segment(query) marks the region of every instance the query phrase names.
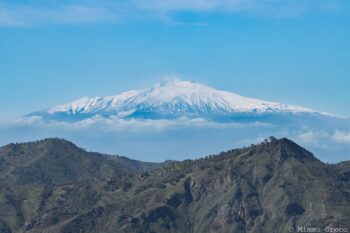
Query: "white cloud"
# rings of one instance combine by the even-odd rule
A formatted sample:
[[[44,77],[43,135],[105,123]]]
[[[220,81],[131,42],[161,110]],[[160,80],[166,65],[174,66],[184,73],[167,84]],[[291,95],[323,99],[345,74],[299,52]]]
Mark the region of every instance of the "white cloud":
[[[341,143],[350,144],[350,132],[336,130],[332,138],[335,142]]]
[[[299,140],[300,140],[305,143],[308,144],[312,144],[317,142],[317,137],[315,133],[311,131],[307,132],[306,132],[299,134],[301,135],[298,135]]]
[[[325,149],[329,147],[329,143],[331,140],[331,134],[327,133],[329,132],[322,131],[310,130],[308,131],[304,131],[298,134],[296,138],[296,140],[300,143],[304,145],[308,145],[319,148]]]

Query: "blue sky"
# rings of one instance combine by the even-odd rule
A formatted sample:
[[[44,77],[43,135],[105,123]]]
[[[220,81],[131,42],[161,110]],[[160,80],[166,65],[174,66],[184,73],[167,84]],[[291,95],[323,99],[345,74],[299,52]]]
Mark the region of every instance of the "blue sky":
[[[77,99],[83,96],[92,96],[117,94],[122,91],[149,86],[170,75],[176,75],[185,80],[194,80],[218,88],[238,93],[246,96],[299,105],[342,115],[350,116],[350,2],[345,0],[244,0],[175,0],[171,1],[151,0],[140,0],[104,1],[86,0],[58,1],[54,0],[16,1],[0,0],[0,97],[1,119],[6,119]]]

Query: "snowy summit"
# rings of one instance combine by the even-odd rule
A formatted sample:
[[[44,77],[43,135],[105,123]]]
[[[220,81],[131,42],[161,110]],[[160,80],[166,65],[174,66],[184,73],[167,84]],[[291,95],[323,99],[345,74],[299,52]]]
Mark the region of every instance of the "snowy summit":
[[[53,107],[47,110],[30,114],[32,116],[40,116],[52,120],[62,120],[69,121],[80,120],[96,116],[109,117],[149,119],[172,119],[182,117],[194,118],[225,119],[232,119],[238,116],[256,116],[276,114],[325,114],[307,108],[244,97],[234,93],[218,90],[195,82],[175,80],[157,84],[150,88],[139,90],[135,90],[124,92],[118,95],[103,97],[84,97],[73,102]]]

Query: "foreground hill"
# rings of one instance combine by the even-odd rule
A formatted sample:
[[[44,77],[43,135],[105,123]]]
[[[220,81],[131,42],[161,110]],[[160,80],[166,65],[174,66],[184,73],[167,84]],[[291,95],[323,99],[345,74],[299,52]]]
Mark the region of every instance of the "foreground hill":
[[[287,139],[275,140],[246,148],[226,152],[194,161],[173,162],[163,165],[138,162],[121,157],[112,157],[94,153],[89,153],[64,140],[52,139],[33,143],[8,145],[0,149],[0,232],[130,232],[290,232],[290,227],[350,227],[350,162],[345,162],[334,165],[327,165],[318,160],[309,152]]]

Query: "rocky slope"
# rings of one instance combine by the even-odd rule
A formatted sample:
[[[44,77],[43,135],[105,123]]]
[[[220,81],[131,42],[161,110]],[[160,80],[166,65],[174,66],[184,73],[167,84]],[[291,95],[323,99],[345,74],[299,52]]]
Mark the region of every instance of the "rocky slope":
[[[0,149],[0,232],[139,232],[290,232],[290,227],[350,227],[350,170],[349,161],[338,164],[325,164],[315,158],[312,154],[288,139],[274,140],[246,148],[233,150],[194,161],[172,162],[162,165],[137,162],[118,157],[114,158],[94,153],[88,153],[65,141],[55,139],[26,144],[5,146]]]

